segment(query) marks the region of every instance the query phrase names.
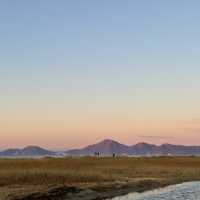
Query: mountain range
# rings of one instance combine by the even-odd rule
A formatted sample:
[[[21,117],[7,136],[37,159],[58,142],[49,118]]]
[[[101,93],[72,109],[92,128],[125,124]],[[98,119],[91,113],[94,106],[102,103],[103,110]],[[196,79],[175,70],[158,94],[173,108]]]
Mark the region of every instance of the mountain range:
[[[48,156],[56,156],[56,152],[50,151],[37,146],[28,146],[22,149],[7,149],[3,151],[0,152],[0,157],[31,157]]]
[[[143,156],[176,155],[200,155],[200,146],[189,146],[179,145],[167,144],[157,145],[145,143],[136,143],[138,144],[127,146],[129,145],[122,144],[116,141],[108,139],[107,139],[92,145],[90,145],[80,149],[74,149],[66,151],[53,151],[49,150],[36,146],[28,146],[22,149],[7,149],[3,151],[0,152],[0,157],[39,157],[50,156],[54,157],[59,156],[80,156],[93,155],[98,152],[101,155],[112,155],[113,153],[117,155],[139,156]]]
[[[68,155],[91,155],[95,153],[95,152],[99,152],[102,155],[111,155],[114,153],[120,155],[144,156],[165,155],[200,155],[200,146],[190,146],[178,145],[168,144],[156,145],[145,143],[136,143],[138,144],[128,146],[112,140],[106,139],[96,144],[90,145],[84,148],[80,149],[75,149],[64,152]]]

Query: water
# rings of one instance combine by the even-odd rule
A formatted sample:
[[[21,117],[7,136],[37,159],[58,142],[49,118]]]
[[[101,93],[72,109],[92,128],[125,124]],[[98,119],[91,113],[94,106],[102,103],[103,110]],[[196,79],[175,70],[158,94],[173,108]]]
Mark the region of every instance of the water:
[[[164,188],[142,193],[131,193],[127,195],[126,196],[113,198],[112,200],[200,200],[200,182],[187,182],[189,183],[185,183],[171,186]]]

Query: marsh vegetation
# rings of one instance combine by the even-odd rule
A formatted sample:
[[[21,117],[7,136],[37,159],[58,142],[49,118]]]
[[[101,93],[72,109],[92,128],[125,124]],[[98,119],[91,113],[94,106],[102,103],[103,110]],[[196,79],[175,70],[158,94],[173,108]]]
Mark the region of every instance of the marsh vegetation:
[[[163,157],[141,158],[120,157],[112,158],[81,157],[83,158],[53,158],[31,159],[0,159],[0,194],[2,199],[15,195],[26,194],[30,192],[35,192],[45,190],[49,188],[63,186],[73,186],[81,188],[89,188],[99,192],[105,192],[113,189],[115,184],[122,185],[124,188],[129,186],[129,189],[133,190],[141,191],[161,186],[189,181],[200,180],[200,157]]]

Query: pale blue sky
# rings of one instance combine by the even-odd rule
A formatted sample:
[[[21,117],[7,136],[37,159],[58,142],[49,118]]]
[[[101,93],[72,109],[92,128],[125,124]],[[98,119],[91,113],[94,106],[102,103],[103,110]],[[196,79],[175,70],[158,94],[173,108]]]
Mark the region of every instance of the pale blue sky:
[[[200,112],[198,105],[200,98],[199,92],[200,86],[200,61],[199,57],[200,47],[200,1],[190,1],[182,0],[172,1],[146,0],[137,1],[131,0],[121,1],[67,0],[46,0],[40,1],[14,0],[12,1],[0,1],[0,90],[1,94],[0,103],[0,121],[1,125],[0,132],[5,139],[3,143],[15,145],[15,142],[9,140],[13,134],[20,137],[25,136],[29,130],[34,137],[29,135],[23,142],[17,141],[16,145],[23,145],[32,142],[52,146],[68,146],[75,141],[81,145],[87,143],[84,139],[86,134],[91,134],[91,141],[107,137],[127,142],[144,139],[136,136],[143,135],[173,135],[173,127],[169,130],[165,127],[177,122],[188,121],[199,118]],[[68,142],[64,144],[62,139],[55,144],[52,135],[52,142],[46,143],[38,142],[39,134],[48,134],[48,118],[51,122],[52,133],[63,135]],[[179,124],[180,130],[175,141],[185,142],[187,139],[180,141],[182,127],[186,133],[189,133]],[[190,142],[195,143],[196,134]],[[89,122],[82,122],[85,116]],[[98,132],[95,137],[90,133]],[[118,120],[124,124],[118,126]],[[168,125],[160,127],[163,122]],[[196,125],[190,129],[197,129]],[[23,128],[26,123],[28,128]],[[95,124],[91,129],[90,124]],[[143,130],[144,123],[147,127]],[[119,132],[115,135],[115,129]]]

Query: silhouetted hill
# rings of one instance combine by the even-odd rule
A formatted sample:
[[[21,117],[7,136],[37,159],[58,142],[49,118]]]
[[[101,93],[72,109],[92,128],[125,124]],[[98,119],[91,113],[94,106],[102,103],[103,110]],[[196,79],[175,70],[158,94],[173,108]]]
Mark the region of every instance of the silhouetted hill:
[[[109,155],[113,153],[120,154],[126,153],[130,151],[130,147],[126,145],[121,144],[118,142],[112,140],[106,139],[96,144],[90,145],[82,149],[76,149],[67,151],[67,154],[78,155],[90,155],[96,153],[94,152],[99,152],[100,154]]]
[[[145,143],[140,143],[130,146],[125,145],[113,140],[108,140],[108,139],[100,142],[96,144],[90,145],[84,148],[80,149],[76,149],[70,150],[65,153],[68,155],[92,155],[96,152],[98,152],[103,155],[112,155],[113,153],[121,155],[123,154],[130,155],[140,156],[145,156],[150,155],[148,156],[159,155],[200,155],[200,146],[187,146],[181,145],[163,144],[159,146],[151,144]]]
[[[134,144],[136,145],[131,146],[131,155],[143,155],[154,154],[154,155],[158,153],[159,149],[158,151],[159,147],[158,146],[151,144],[145,143],[141,142],[143,143]]]
[[[29,156],[27,157],[42,156],[51,156],[56,155],[56,153],[42,148],[37,146],[28,146],[22,149],[8,149],[0,152],[0,156],[3,157],[15,157],[19,156],[20,157],[24,157]]]

